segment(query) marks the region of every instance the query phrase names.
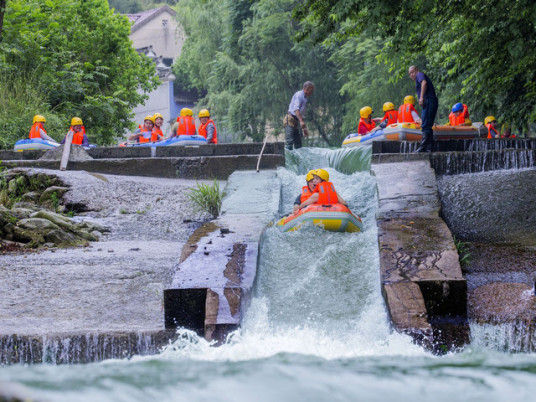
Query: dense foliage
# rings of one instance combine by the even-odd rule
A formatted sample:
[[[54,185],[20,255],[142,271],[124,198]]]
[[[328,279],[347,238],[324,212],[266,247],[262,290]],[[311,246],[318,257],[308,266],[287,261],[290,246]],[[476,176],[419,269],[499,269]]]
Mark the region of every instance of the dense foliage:
[[[183,51],[174,69],[178,81],[184,85],[206,91],[207,95],[200,101],[200,106],[209,106],[221,123],[225,123],[231,131],[260,141],[266,132],[278,134],[284,131],[281,122],[293,93],[307,80],[312,80],[316,86],[315,92],[308,104],[307,117],[310,131],[328,145],[339,146],[345,135],[356,131],[361,107],[371,105],[377,116],[381,116],[383,103],[389,101],[398,106],[405,95],[414,93],[414,85],[407,76],[400,80],[390,72],[390,66],[379,59],[380,51],[386,44],[386,40],[364,35],[349,37],[342,42],[331,41],[317,44],[312,36],[298,42],[293,39],[303,28],[292,15],[294,10],[301,2],[293,0],[208,0],[204,2],[183,0],[177,10],[181,24],[185,27],[187,38]]]
[[[409,1],[393,0],[388,2],[376,0],[365,2],[354,0],[305,0],[295,9],[294,16],[302,22],[299,38],[303,40],[313,40],[318,43],[342,43],[358,37],[381,38],[384,42],[381,59],[386,62],[397,77],[405,75],[409,65],[416,63],[423,65],[439,89],[441,110],[445,113],[448,107],[458,100],[468,104],[476,117],[481,119],[488,114],[493,114],[516,125],[520,129],[526,129],[526,122],[535,120],[536,90],[536,3],[529,0],[512,1],[496,0],[461,0],[455,1],[423,0]]]
[[[282,120],[291,97],[308,80],[315,82],[317,90],[308,107],[310,127],[331,143],[332,133],[340,131],[344,112],[338,92],[340,87],[335,75],[336,68],[329,59],[330,53],[328,49],[306,41],[296,45],[292,40],[296,27],[290,16],[296,0],[262,0],[258,1],[242,0],[208,0],[204,2],[184,0],[177,10],[187,34],[187,38],[180,58],[174,69],[178,80],[189,86],[206,91],[208,95],[199,104],[208,106],[219,121],[242,138],[246,136],[261,141],[266,132],[282,133]]]
[[[129,125],[133,107],[144,101],[145,95],[138,93],[138,89],[149,91],[156,87],[158,81],[152,61],[136,52],[129,39],[130,27],[128,19],[111,11],[106,0],[8,0],[0,46],[0,96],[9,98],[9,89],[17,87],[21,93],[17,96],[31,100],[26,106],[20,105],[5,112],[12,120],[2,118],[1,132],[3,140],[2,146],[11,146],[14,140],[27,136],[34,114],[42,114],[54,123],[49,128],[55,128],[55,122],[61,121],[61,130],[50,133],[57,138],[62,137],[68,128],[71,117],[75,115],[83,119],[91,142],[102,144],[109,143]]]

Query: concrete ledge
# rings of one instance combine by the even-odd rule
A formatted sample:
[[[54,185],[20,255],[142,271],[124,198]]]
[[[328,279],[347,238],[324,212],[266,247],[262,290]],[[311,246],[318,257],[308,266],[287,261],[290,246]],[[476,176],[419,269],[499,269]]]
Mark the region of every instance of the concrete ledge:
[[[258,155],[240,155],[236,156],[195,157],[173,158],[151,158],[129,159],[98,159],[85,161],[69,162],[67,170],[81,170],[104,174],[127,175],[158,177],[168,178],[219,179],[224,180],[228,178],[230,174],[237,170],[247,170],[256,169],[258,159]],[[59,162],[42,160],[22,161],[4,161],[2,165],[9,168],[20,167],[54,169],[59,169]],[[285,164],[284,155],[274,154],[265,154],[261,160],[260,169],[273,169]]]
[[[401,282],[399,283],[385,284],[382,289],[390,317],[394,327],[399,332],[407,334],[413,337],[418,343],[428,347],[432,344],[432,327],[429,322],[423,296],[418,285],[411,282]]]
[[[394,328],[413,337],[414,341],[439,353],[458,348],[469,341],[467,318],[467,284],[462,274],[452,236],[446,224],[439,216],[440,207],[434,173],[427,160],[413,162],[373,165],[372,170],[377,179],[379,206],[377,217],[380,253],[380,272],[382,289]]]
[[[88,154],[95,159],[111,159],[162,157],[190,157],[213,156],[250,155],[259,155],[264,143],[233,143],[231,144],[206,145],[195,147],[185,147],[181,146],[163,147],[98,147],[89,149]],[[40,158],[44,154],[43,150],[17,152],[10,150],[0,150],[0,160],[35,160]],[[267,142],[264,152],[266,154],[271,154],[284,155],[284,142]]]
[[[230,331],[238,328],[251,299],[256,272],[259,242],[266,225],[274,219],[279,207],[280,183],[275,171],[247,172],[236,172],[230,177],[225,190],[226,196],[223,202],[221,216],[217,220],[206,223],[193,234],[183,248],[178,268],[169,287],[164,290],[164,303],[165,327],[169,329],[184,327],[193,330],[210,341],[222,342]]]
[[[178,338],[176,331],[162,330],[154,331],[132,332],[116,332],[62,333],[42,335],[0,335],[0,350],[2,350],[0,364],[29,363],[43,363],[62,364],[85,363],[100,361],[107,359],[116,359],[129,358],[135,355],[150,355],[158,353],[161,348]]]
[[[499,139],[495,140],[481,139],[461,139],[457,140],[435,140],[435,152],[454,152],[477,151],[501,150],[510,149],[536,149],[536,139]],[[372,144],[372,154],[385,154],[410,153],[416,150],[419,146],[419,142],[407,141],[374,141]]]

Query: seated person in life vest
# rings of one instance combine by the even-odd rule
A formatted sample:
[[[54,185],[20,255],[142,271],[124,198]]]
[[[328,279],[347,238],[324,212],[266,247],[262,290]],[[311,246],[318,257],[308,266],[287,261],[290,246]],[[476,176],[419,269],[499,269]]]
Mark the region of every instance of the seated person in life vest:
[[[488,116],[487,118],[486,116],[484,123],[488,130],[488,134],[487,139],[501,138],[501,134],[497,129],[498,124],[494,116]]]
[[[35,115],[33,119],[33,124],[29,133],[29,139],[41,139],[56,142],[54,139],[47,135],[44,125],[46,121],[45,117],[41,115]]]
[[[398,122],[398,113],[393,103],[391,102],[386,102],[383,106],[383,110],[385,113],[384,117],[381,120],[379,125],[382,129],[383,128],[387,127],[388,125],[395,124]]]
[[[61,145],[65,143],[67,136],[72,135],[72,139],[71,144],[77,145],[85,147],[89,147],[89,141],[87,136],[85,132],[85,128],[83,128],[83,123],[81,118],[77,117],[73,117],[71,121],[71,126],[67,134],[61,142]]]
[[[199,128],[199,135],[203,136],[207,141],[209,143],[217,144],[217,130],[214,121],[210,118],[210,114],[208,109],[202,109],[199,113],[199,117],[201,124]]]
[[[376,127],[376,124],[372,118],[373,109],[369,106],[366,106],[360,109],[360,118],[358,126],[358,134],[363,135],[376,131],[380,129],[380,127]]]
[[[452,111],[449,115],[449,122],[445,125],[452,126],[471,126],[472,124],[471,119],[470,121],[468,109],[466,105],[461,103],[457,103],[452,107]]]
[[[153,132],[154,124],[154,119],[152,115],[149,115],[144,118],[144,124],[140,131],[135,133],[128,137],[128,140],[132,141],[136,141],[139,143],[144,143],[158,141],[158,134]]]
[[[313,178],[314,178],[313,174],[316,170],[310,170],[307,174],[305,180],[306,178],[306,181],[307,185],[302,188],[302,192],[299,194],[294,203],[293,209],[293,213],[299,210],[299,207],[301,203],[305,201],[312,195],[314,190],[316,186],[313,182]]]
[[[404,98],[404,103],[399,107],[398,112],[398,123],[414,123],[421,124],[422,121],[417,112],[414,106],[415,104],[415,97],[409,95]]]
[[[158,113],[153,114],[154,122],[154,126],[152,131],[154,135],[155,133],[156,135],[157,141],[164,139],[164,136],[161,128],[164,121],[162,114]]]
[[[193,117],[193,111],[188,108],[181,108],[180,115],[177,119],[178,126],[176,132],[172,133],[171,137],[175,136],[184,135],[196,135],[195,121]]]
[[[317,169],[313,171],[313,179],[312,181],[315,186],[313,193],[310,197],[299,205],[299,209],[311,204],[329,205],[338,204],[347,205],[346,201],[337,193],[333,185],[329,180],[329,173],[323,169]]]

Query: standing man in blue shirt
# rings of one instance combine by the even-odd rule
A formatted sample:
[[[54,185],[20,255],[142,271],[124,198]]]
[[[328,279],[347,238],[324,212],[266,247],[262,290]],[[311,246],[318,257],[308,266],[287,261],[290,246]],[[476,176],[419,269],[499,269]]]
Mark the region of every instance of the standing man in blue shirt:
[[[415,66],[411,66],[408,71],[410,77],[416,84],[416,90],[419,100],[419,104],[422,108],[422,139],[420,147],[417,150],[417,152],[432,152],[434,143],[433,134],[433,126],[438,108],[438,101],[433,84],[429,78]]]
[[[290,150],[294,149],[298,149],[302,147],[302,136],[300,132],[300,126],[303,133],[303,137],[308,137],[308,130],[304,120],[306,105],[308,98],[314,93],[314,84],[310,81],[306,81],[303,85],[303,89],[294,94],[288,108],[288,112],[284,119],[284,123],[286,138],[286,148]]]

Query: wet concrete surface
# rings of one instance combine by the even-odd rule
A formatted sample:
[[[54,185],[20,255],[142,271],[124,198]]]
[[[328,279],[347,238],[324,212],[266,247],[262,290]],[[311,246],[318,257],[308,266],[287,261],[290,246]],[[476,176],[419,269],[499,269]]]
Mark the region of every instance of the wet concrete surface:
[[[478,324],[496,326],[510,333],[506,347],[518,351],[535,351],[536,347],[533,337],[536,319],[536,298],[534,294],[534,285],[536,281],[536,194],[533,190],[536,170],[532,169],[512,170],[443,177],[437,181],[441,196],[442,213],[456,238],[466,242],[460,256],[468,258],[462,269],[468,285],[468,316],[471,321]]]
[[[404,163],[374,164],[371,169],[377,178],[379,205],[377,217],[380,253],[380,270],[382,290],[393,325],[398,331],[411,335],[415,341],[430,349],[438,351],[437,347],[445,347],[449,350],[460,347],[469,341],[466,317],[466,302],[467,286],[462,274],[451,232],[439,215],[440,206],[436,184],[436,176],[428,161],[413,161]]]
[[[165,284],[178,263],[181,249],[190,234],[204,217],[194,212],[186,194],[188,189],[195,186],[195,181],[189,180],[128,177],[94,174],[78,171],[50,171],[72,186],[65,198],[74,205],[85,204],[89,211],[74,217],[78,220],[90,220],[109,227],[112,231],[98,242],[92,242],[86,247],[71,249],[55,249],[39,252],[0,255],[0,334],[41,334],[80,331],[127,331],[164,329],[162,292]]]

